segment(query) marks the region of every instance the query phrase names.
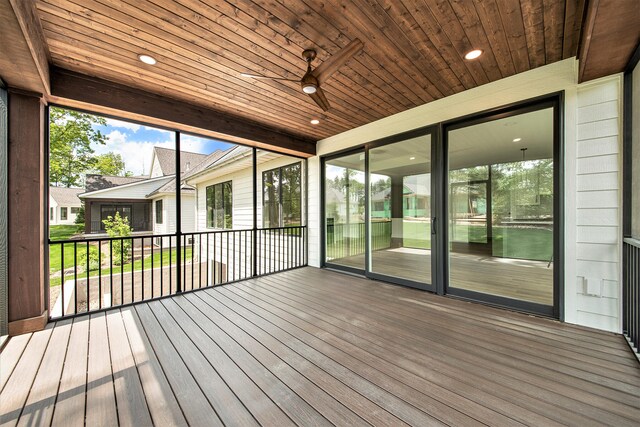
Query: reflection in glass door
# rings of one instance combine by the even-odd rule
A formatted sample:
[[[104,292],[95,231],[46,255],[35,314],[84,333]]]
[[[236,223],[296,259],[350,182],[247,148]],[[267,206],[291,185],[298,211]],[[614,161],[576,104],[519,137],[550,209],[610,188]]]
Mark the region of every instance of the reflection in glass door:
[[[534,111],[468,125],[459,125],[447,132],[448,162],[448,205],[449,275],[447,293],[552,315],[555,304],[554,289],[554,109],[550,107]]]
[[[325,254],[325,264],[362,273],[365,269],[365,253],[366,249],[365,238],[365,153],[361,151],[351,154],[326,160],[324,170],[324,176]]]
[[[421,287],[432,282],[431,275],[431,137],[429,134],[377,147],[369,149],[369,237],[371,252],[368,271],[372,276],[413,286]]]

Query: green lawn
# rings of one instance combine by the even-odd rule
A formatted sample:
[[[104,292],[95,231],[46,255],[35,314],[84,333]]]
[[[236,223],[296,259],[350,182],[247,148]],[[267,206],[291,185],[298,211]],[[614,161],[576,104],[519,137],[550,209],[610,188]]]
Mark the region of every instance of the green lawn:
[[[64,268],[69,268],[73,266],[73,259],[74,243],[69,243],[65,244],[49,244],[49,260],[50,274],[61,270],[62,249],[64,245]],[[82,232],[83,225],[55,225],[50,227],[50,240],[55,241],[69,240],[73,236]],[[86,260],[86,244],[79,243],[77,247],[77,255],[78,261],[82,260]],[[90,250],[97,253],[97,247],[90,248]]]
[[[82,233],[83,225],[72,224],[74,225],[56,225],[50,226],[49,235],[50,233],[50,240],[67,240],[74,235]]]
[[[508,258],[548,261],[552,258],[553,236],[551,231],[545,229],[506,227],[494,226],[493,230],[492,251],[493,256]],[[430,224],[416,221],[403,221],[403,247],[422,249],[430,249],[431,245]],[[480,225],[476,226],[456,225],[453,233],[457,241],[468,241],[481,243],[487,241],[486,228]],[[374,243],[374,249],[383,249],[389,247],[391,229],[379,226],[371,228],[379,234],[372,236]],[[338,238],[334,244],[327,247],[327,256],[345,256],[344,249],[340,247],[341,242]],[[351,245],[361,249],[361,253],[364,253],[364,235],[359,243],[352,240]],[[357,255],[352,251],[351,255]]]
[[[152,268],[152,254],[144,256],[144,260],[138,259],[132,265],[130,261],[122,266],[113,266],[113,274],[120,274],[121,271],[125,272],[137,271],[141,271],[144,263],[144,270],[148,270]],[[161,252],[153,252],[153,267],[156,268],[161,265],[168,266],[171,262],[174,266],[176,262],[176,250],[175,248],[170,251],[166,249]],[[87,253],[87,243],[78,243],[77,250],[77,257],[78,277],[86,277]],[[50,275],[60,271],[61,259],[61,245],[50,245]],[[64,255],[64,269],[71,268],[74,266],[73,247],[73,243],[65,244]],[[89,277],[99,276],[99,274],[106,275],[111,273],[111,269],[107,266],[100,269],[96,268],[89,271]],[[61,282],[61,277],[52,277],[50,280],[50,286],[59,286]],[[186,256],[187,261],[191,259],[192,249],[189,247],[182,251],[182,256]],[[96,259],[98,252],[98,246],[89,244],[89,248],[90,254],[95,254]],[[108,254],[102,252],[103,260],[108,262]],[[72,277],[74,273],[65,275],[67,280]]]

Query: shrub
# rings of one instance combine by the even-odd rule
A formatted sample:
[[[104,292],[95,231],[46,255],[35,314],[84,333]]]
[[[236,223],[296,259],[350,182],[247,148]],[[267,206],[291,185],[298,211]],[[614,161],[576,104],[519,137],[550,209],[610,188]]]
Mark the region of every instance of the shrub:
[[[119,212],[115,212],[115,216],[109,216],[101,222],[105,225],[105,229],[109,237],[113,238],[130,236],[133,230],[129,224],[129,221],[127,217],[121,217]],[[124,264],[127,261],[130,255],[132,246],[132,239],[124,239],[121,245],[119,240],[113,242],[113,251],[112,255],[114,265],[120,265],[121,257]]]
[[[100,265],[102,261],[99,256],[97,252],[91,251],[89,255],[89,271],[91,271],[98,270]]]
[[[76,217],[74,221],[75,224],[80,225],[84,225],[85,219],[85,213],[84,202],[83,202],[76,215]]]

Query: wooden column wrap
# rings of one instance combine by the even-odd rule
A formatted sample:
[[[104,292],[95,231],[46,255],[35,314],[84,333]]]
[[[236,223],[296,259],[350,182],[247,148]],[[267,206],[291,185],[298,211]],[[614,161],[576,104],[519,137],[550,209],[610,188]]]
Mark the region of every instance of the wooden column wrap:
[[[45,110],[41,94],[9,89],[8,182],[8,312],[10,333],[22,333],[43,328],[46,323],[45,267],[45,249],[46,239],[44,222],[46,205],[45,200],[46,184],[44,164],[45,154]]]

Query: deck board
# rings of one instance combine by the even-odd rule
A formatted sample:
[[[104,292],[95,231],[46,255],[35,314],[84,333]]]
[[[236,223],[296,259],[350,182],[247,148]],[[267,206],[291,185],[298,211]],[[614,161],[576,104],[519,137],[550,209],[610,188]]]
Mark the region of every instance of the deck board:
[[[235,421],[241,425],[252,426],[257,425],[256,421],[214,368],[217,363],[214,358],[207,358],[189,338],[180,327],[179,323],[180,319],[178,310],[168,311],[162,302],[156,301],[149,304],[160,325],[175,348],[179,349],[185,365],[212,406],[223,424],[229,424]],[[186,325],[194,327],[193,322],[187,321]]]
[[[89,331],[89,344],[87,364],[86,411],[86,424],[93,426],[106,426],[113,425],[114,421],[119,419],[116,407],[116,397],[114,387],[114,379],[112,370],[106,318],[104,313],[90,314]]]
[[[83,426],[85,421],[85,408],[87,375],[87,361],[89,337],[89,316],[74,318],[71,330],[62,376],[57,394],[52,426],[59,426],[68,427]]]
[[[591,390],[587,393],[580,388],[579,380],[565,375],[559,372],[549,373],[521,361],[514,360],[490,349],[469,345],[462,339],[451,340],[451,330],[445,333],[428,327],[434,322],[425,322],[417,317],[410,315],[410,308],[395,305],[391,300],[372,300],[366,295],[361,295],[359,300],[346,296],[346,291],[340,295],[340,301],[336,301],[336,295],[328,291],[325,286],[324,291],[309,290],[313,305],[336,310],[336,306],[343,308],[341,316],[355,318],[359,326],[372,332],[387,332],[387,338],[412,350],[414,354],[419,354],[426,348],[434,349],[433,355],[443,362],[451,364],[459,369],[466,369],[469,375],[479,370],[486,380],[491,380],[510,387],[516,391],[526,385],[524,393],[542,400],[552,405],[561,402],[566,406],[579,408],[581,413],[588,414],[599,412],[592,406],[599,406],[603,409],[608,409],[608,413],[603,415],[607,423],[622,425],[627,421],[617,415],[628,415],[629,407],[619,403],[616,399],[623,399],[630,404],[640,404],[634,396],[609,390],[610,399],[604,401],[597,398]],[[310,286],[301,282],[290,288],[289,292],[297,292]],[[480,331],[476,334],[484,341],[492,341],[489,331]],[[591,383],[590,387],[598,391],[598,384]],[[453,321],[443,326],[451,329]],[[317,296],[325,292],[323,299]],[[448,337],[450,342],[442,344]],[[541,378],[541,374],[546,374],[547,378]],[[632,411],[639,417],[640,412]],[[415,331],[408,332],[413,326]],[[499,371],[503,375],[494,375]]]
[[[53,325],[49,325],[46,329],[40,332],[33,334],[0,395],[0,427],[16,426],[21,415],[32,385],[35,379],[47,346],[53,330]],[[11,340],[6,344],[5,349],[11,345]]]
[[[1,392],[18,362],[32,335],[30,332],[26,334],[20,335],[12,338],[12,346],[4,350],[0,354],[0,392]]]
[[[53,331],[39,369],[39,372],[46,372],[48,375],[36,375],[27,400],[21,415],[18,426],[44,425],[51,424],[59,384],[62,373],[69,338],[71,330],[71,318],[57,323]]]
[[[120,424],[135,426],[152,424],[150,414],[142,387],[141,381],[133,357],[120,311],[110,311],[106,316],[108,331],[113,375],[114,389],[118,406],[118,416]]]
[[[386,425],[635,425],[640,417],[640,366],[621,336],[328,271],[308,267],[282,273],[53,323],[41,332],[12,338],[0,354],[2,389],[0,395],[1,425],[138,425]]]
[[[155,425],[160,426],[184,426],[188,425],[169,383],[148,339],[134,308],[128,307],[121,310],[123,320],[136,366],[145,395],[150,415]]]
[[[216,412],[198,386],[197,382],[191,375],[180,355],[162,329],[160,324],[147,304],[136,305],[136,311],[145,330],[161,365],[170,383],[183,413],[189,425],[203,425],[220,426],[222,423]]]

